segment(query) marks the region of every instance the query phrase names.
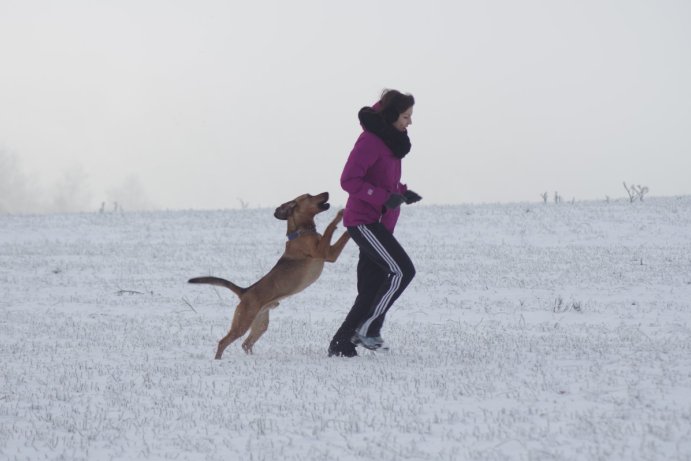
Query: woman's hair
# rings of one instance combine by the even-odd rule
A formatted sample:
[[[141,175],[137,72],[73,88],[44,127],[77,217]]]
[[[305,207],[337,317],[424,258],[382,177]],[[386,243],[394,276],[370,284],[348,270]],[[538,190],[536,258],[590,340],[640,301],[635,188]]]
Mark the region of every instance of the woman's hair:
[[[404,94],[396,90],[390,89],[384,89],[380,98],[378,111],[382,114],[385,120],[389,123],[394,123],[400,115],[414,105],[415,101],[413,96],[410,94]]]

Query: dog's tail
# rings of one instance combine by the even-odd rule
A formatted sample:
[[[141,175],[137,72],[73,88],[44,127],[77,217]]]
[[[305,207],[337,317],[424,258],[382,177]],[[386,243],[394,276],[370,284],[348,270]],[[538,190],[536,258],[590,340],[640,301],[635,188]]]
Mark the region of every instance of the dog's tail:
[[[239,296],[245,293],[248,289],[240,287],[229,281],[222,278],[215,277],[211,276],[205,277],[199,277],[188,280],[188,283],[199,284],[207,284],[224,287],[229,289]]]

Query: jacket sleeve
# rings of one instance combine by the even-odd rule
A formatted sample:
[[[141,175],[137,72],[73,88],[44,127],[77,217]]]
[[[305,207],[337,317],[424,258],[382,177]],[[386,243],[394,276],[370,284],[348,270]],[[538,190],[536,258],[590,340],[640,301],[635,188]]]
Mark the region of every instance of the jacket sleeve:
[[[345,166],[340,179],[341,186],[350,196],[367,202],[377,207],[383,206],[390,194],[386,189],[374,185],[366,180],[366,176],[369,169],[376,161],[378,157],[376,148],[368,138],[360,138],[351,152]]]

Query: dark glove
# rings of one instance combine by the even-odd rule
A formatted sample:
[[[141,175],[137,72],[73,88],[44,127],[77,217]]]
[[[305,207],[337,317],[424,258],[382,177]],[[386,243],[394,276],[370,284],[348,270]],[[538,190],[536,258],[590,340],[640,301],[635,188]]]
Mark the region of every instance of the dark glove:
[[[384,206],[385,209],[393,209],[398,208],[401,204],[405,202],[406,200],[404,196],[399,194],[391,194],[385,203]]]
[[[411,190],[407,190],[404,194],[405,202],[406,204],[410,204],[415,203],[421,200],[422,198],[420,195]]]

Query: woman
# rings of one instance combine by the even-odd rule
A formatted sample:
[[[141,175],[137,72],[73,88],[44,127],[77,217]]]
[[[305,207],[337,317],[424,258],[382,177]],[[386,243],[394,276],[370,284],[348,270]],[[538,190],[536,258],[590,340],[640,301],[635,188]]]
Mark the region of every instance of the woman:
[[[421,197],[401,183],[401,159],[410,152],[411,144],[406,130],[412,123],[414,96],[394,90],[385,90],[379,102],[372,107],[363,107],[358,114],[363,130],[349,156],[341,176],[341,186],[349,195],[344,212],[343,223],[354,242],[358,245],[360,251],[357,272],[358,295],[353,306],[333,338],[329,347],[329,356],[339,356],[352,357],[357,355],[356,346],[360,345],[370,350],[387,349],[381,336],[381,330],[386,313],[415,276],[415,269],[412,262],[393,234],[400,211],[399,206],[404,203],[409,204],[419,201]]]

